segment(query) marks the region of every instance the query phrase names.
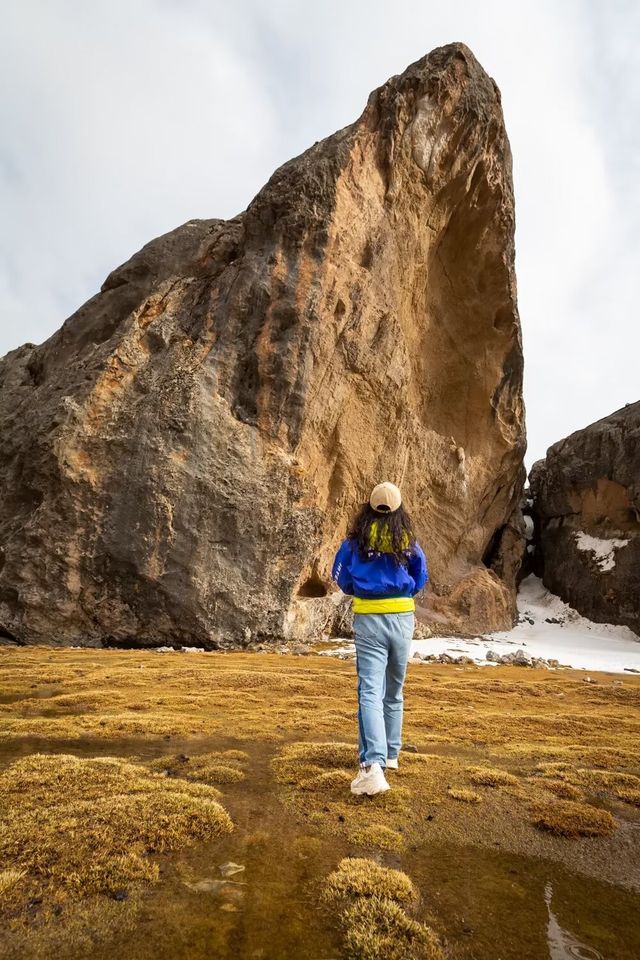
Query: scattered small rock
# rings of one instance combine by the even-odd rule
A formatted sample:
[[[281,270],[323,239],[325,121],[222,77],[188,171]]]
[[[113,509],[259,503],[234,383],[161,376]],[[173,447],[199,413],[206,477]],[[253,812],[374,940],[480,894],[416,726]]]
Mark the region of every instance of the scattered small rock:
[[[531,666],[535,668],[542,669],[549,669],[549,665],[548,661],[544,658],[533,657],[531,661]]]
[[[232,862],[228,862],[221,865],[218,868],[224,877],[232,876],[236,874],[245,870],[245,865],[240,865]]]
[[[226,886],[226,882],[223,880],[208,878],[203,878],[200,880],[193,882],[184,881],[184,885],[193,891],[202,892],[211,892],[216,893]]]
[[[531,657],[528,656],[524,650],[518,649],[514,655],[513,661],[514,665],[523,666],[531,666],[532,662]]]
[[[485,658],[488,662],[492,662],[499,663],[501,660],[501,655],[496,652],[492,650],[488,650]]]
[[[298,643],[293,645],[290,649],[292,654],[299,656],[304,656],[309,655],[312,651],[311,645],[300,643]]]
[[[418,747],[412,744],[405,744],[402,748],[405,752],[412,753],[417,753],[419,752]]]

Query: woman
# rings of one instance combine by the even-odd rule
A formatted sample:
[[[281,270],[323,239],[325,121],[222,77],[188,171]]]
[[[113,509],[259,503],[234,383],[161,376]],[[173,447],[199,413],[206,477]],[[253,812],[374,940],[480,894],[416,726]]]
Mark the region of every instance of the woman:
[[[415,596],[428,580],[426,558],[414,535],[410,517],[402,505],[400,489],[392,483],[384,482],[374,487],[368,502],[363,504],[334,560],[332,576],[344,593],[351,595],[358,681],[359,772],[351,785],[351,793],[372,795],[390,789],[384,769],[397,769],[402,730],[403,686],[415,624]]]

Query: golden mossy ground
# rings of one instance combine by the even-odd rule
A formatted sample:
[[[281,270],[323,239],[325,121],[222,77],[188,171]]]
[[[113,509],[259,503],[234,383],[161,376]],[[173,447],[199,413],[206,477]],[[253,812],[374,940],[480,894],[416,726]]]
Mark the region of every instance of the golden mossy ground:
[[[17,865],[0,871],[0,918],[5,929],[13,938],[14,956],[84,955],[90,953],[94,942],[107,941],[115,931],[134,926],[139,888],[159,882],[158,854],[176,851],[200,841],[208,841],[233,831],[233,822],[220,802],[221,793],[207,784],[242,780],[248,756],[244,751],[228,750],[189,757],[183,754],[165,757],[144,764],[111,757],[84,759],[64,754],[30,754],[0,771],[0,862]],[[37,926],[30,924],[29,905],[42,904]]]
[[[0,862],[10,865],[0,873],[0,913],[5,927],[14,928],[25,919],[25,907],[31,903],[42,903],[44,920],[58,916],[67,905],[75,909],[80,901],[127,895],[130,887],[140,883],[157,883],[159,875],[154,854],[177,850],[198,840],[209,839],[233,830],[232,821],[219,801],[220,793],[212,787],[151,772],[145,767],[114,757],[83,759],[70,755],[36,753],[17,760],[0,772]]]
[[[220,792],[211,784],[256,788],[248,753],[261,743],[274,804],[283,802],[303,831],[327,844],[337,835],[356,855],[397,856],[423,842],[470,844],[553,859],[587,875],[640,887],[640,858],[628,840],[628,830],[640,822],[640,677],[628,677],[621,685],[605,675],[594,675],[599,682],[586,685],[577,671],[553,673],[512,668],[487,669],[410,665],[405,691],[405,742],[416,744],[420,753],[402,752],[399,771],[387,773],[393,789],[372,799],[350,795],[349,786],[357,765],[356,685],[354,664],[323,658],[240,653],[192,654],[31,647],[0,649],[0,748],[4,755],[0,797],[9,826],[1,839],[4,869],[0,876],[0,899],[6,917],[17,923],[29,901],[41,895],[51,912],[73,897],[79,930],[94,898],[158,880],[154,853],[218,835],[232,828]],[[386,895],[353,898],[341,908],[354,956],[376,956],[348,930],[377,928],[376,912],[389,936],[415,935],[415,949],[439,949],[434,942],[422,943],[404,906]],[[82,760],[70,755],[77,743],[85,753],[105,745],[114,756]],[[146,760],[143,745],[162,745],[163,756]],[[115,901],[105,899],[103,924],[107,929]],[[15,760],[33,744],[33,754]]]

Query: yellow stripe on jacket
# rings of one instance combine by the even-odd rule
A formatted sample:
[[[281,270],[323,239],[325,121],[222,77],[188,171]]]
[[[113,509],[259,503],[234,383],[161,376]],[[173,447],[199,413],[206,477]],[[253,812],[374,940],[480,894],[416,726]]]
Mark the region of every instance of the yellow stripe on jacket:
[[[389,597],[372,599],[356,597],[352,597],[352,613],[391,613],[415,611],[415,601],[412,596],[404,597]]]

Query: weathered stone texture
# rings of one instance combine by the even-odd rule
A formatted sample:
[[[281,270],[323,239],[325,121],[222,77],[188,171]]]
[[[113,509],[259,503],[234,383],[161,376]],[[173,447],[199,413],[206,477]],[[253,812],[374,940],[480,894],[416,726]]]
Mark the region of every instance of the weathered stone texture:
[[[477,631],[510,626],[515,612],[514,581],[523,543],[517,506],[523,485],[524,424],[521,343],[514,271],[514,213],[510,155],[497,88],[463,44],[438,48],[372,93],[360,119],[279,168],[243,214],[230,221],[194,220],[153,241],[107,278],[101,290],[41,346],[25,345],[0,360],[0,546],[0,629],[24,642],[165,644],[175,642],[207,646],[344,629],[346,601],[331,594],[330,563],[350,515],[379,479],[399,481],[431,564],[431,597],[420,613],[444,630]]]
[[[581,613],[593,620],[626,625],[640,635],[640,401],[624,408],[553,445],[547,452],[546,458],[534,464],[530,476],[536,544],[536,572],[542,576],[544,584]]]

